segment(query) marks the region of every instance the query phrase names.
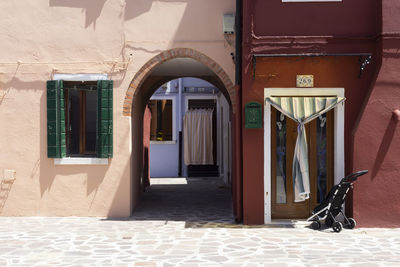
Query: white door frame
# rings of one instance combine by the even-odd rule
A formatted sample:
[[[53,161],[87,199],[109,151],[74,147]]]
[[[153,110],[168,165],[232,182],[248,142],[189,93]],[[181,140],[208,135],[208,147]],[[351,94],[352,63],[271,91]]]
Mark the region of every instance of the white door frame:
[[[331,96],[344,97],[344,88],[264,88],[264,223],[271,223],[271,211],[272,207],[271,196],[271,105],[265,101],[266,98],[272,96]],[[334,183],[337,184],[344,176],[344,101],[334,109],[334,118],[335,116],[334,125]]]
[[[217,134],[216,138],[217,144],[216,143],[217,152],[217,156],[216,163],[219,167],[220,165],[220,153],[221,153],[219,145],[219,137],[221,133],[221,127],[219,118],[220,114],[220,102],[218,96],[218,95],[211,94],[197,95],[190,94],[186,94],[185,96],[184,94],[184,113],[180,115],[183,117],[179,118],[183,121],[184,114],[189,110],[189,100],[215,100],[216,102],[216,106]],[[182,172],[184,176],[187,176],[187,170],[186,166],[184,162],[184,155],[182,154],[183,155],[182,159],[182,163],[184,167],[184,171]],[[182,129],[182,134],[183,132],[183,127]],[[182,141],[184,142],[183,138]]]

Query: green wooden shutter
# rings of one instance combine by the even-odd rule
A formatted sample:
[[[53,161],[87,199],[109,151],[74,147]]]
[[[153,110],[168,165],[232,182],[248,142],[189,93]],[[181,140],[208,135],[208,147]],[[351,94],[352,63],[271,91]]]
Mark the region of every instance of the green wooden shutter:
[[[98,105],[97,112],[98,110],[97,129],[97,156],[100,158],[111,158],[113,154],[113,80],[99,80],[97,84],[98,100]]]
[[[51,158],[61,158],[66,156],[65,124],[65,112],[63,81],[51,80],[47,82],[47,135],[48,157]]]

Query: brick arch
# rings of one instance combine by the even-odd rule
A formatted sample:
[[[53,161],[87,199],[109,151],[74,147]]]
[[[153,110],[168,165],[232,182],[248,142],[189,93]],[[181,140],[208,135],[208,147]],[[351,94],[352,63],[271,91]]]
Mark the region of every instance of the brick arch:
[[[146,79],[156,67],[165,62],[172,59],[177,58],[191,58],[196,60],[208,67],[212,70],[219,79],[226,89],[229,96],[228,102],[232,103],[232,110],[234,113],[236,104],[235,101],[235,87],[230,79],[224,70],[213,60],[207,56],[198,51],[188,48],[176,48],[167,50],[155,56],[146,63],[136,74],[132,80],[126,93],[123,105],[123,116],[131,116],[133,98],[137,89],[141,86]]]

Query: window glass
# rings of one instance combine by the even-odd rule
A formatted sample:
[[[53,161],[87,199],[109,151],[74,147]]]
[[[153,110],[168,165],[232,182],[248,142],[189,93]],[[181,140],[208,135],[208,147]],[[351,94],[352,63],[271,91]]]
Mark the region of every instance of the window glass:
[[[150,141],[172,141],[172,100],[168,100],[164,99],[164,100],[149,100],[149,107],[151,112]]]
[[[92,156],[96,155],[97,112],[97,86],[96,82],[64,82],[64,88],[66,108],[66,142],[67,156],[71,157],[82,156]]]
[[[96,149],[96,144],[97,116],[97,92],[95,91],[86,91],[86,105],[85,124],[85,128],[86,132],[85,137],[86,152],[91,153],[95,153]]]
[[[276,203],[283,204],[281,203],[286,203],[287,192],[286,191],[286,119],[285,115],[277,110],[276,115],[276,160],[277,158],[276,165],[277,163],[276,170]]]
[[[317,202],[319,203],[324,200],[325,196],[327,192],[327,129],[326,131],[327,114],[325,113],[319,116],[317,120],[317,181],[318,189]]]
[[[79,149],[80,143],[79,139],[80,133],[81,116],[80,103],[80,92],[77,90],[71,90],[65,89],[68,90],[68,98],[69,102],[67,111],[68,113],[68,118],[66,128],[66,132],[68,141],[67,146],[67,155],[75,155],[79,154],[80,148]]]

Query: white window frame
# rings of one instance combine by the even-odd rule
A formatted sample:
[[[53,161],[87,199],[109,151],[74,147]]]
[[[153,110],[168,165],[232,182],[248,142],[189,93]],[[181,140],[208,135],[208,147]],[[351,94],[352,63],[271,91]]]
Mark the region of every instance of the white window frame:
[[[331,96],[344,97],[345,93],[345,88],[268,88],[264,88],[264,223],[271,223],[271,215],[272,209],[271,192],[272,192],[271,183],[271,105],[265,99],[271,96]],[[336,106],[334,110],[334,183],[337,184],[344,176],[345,165],[344,158],[344,123],[345,110],[344,102]]]
[[[106,74],[54,74],[53,76],[53,80],[75,81],[89,81],[106,80],[108,79],[108,75]]]
[[[104,158],[82,157],[65,157],[60,159],[58,158],[54,158],[54,165],[108,165],[109,161],[108,158]],[[74,81],[87,81],[108,80],[108,74],[97,74],[92,74],[53,74],[53,80]]]
[[[175,144],[177,143],[176,118],[177,111],[176,110],[176,98],[175,96],[171,96],[161,95],[159,96],[155,95],[150,98],[150,100],[172,100],[172,140],[168,141],[162,141],[152,140],[151,139],[150,144],[164,144],[166,145]]]

